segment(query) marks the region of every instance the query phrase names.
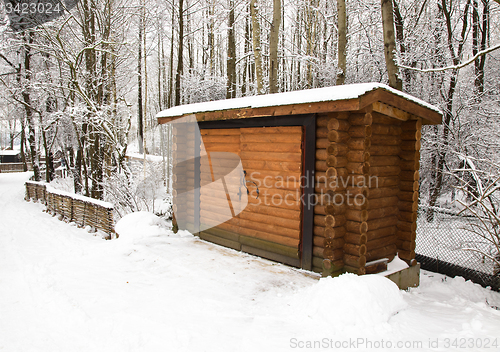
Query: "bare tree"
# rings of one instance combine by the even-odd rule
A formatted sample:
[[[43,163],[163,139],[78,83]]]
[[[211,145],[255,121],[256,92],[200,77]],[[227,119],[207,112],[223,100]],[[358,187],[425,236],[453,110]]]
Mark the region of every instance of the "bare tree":
[[[263,78],[262,65],[261,42],[260,33],[259,12],[257,0],[250,0],[250,7],[252,22],[252,39],[254,56],[255,66],[255,74],[257,90],[257,94],[264,94],[263,85]]]
[[[394,53],[396,49],[393,11],[392,0],[381,0],[382,18],[383,29],[384,45],[384,50],[386,65],[389,81],[389,85],[395,89],[402,90],[402,81],[398,75],[398,67],[396,62]]]
[[[229,5],[228,30],[228,36],[227,65],[227,79],[226,98],[228,99],[236,97],[236,53],[235,30],[235,8],[234,0],[229,0],[228,7]]]
[[[338,85],[343,85],[345,81],[346,73],[347,61],[346,57],[347,41],[347,23],[346,0],[337,0],[338,22],[338,69],[336,83]]]
[[[35,121],[31,99],[30,90],[30,86],[32,78],[31,67],[31,46],[33,43],[33,34],[32,30],[27,30],[22,34],[24,44],[22,48],[23,50],[23,61],[24,77],[26,88],[22,90],[22,97],[26,115],[26,120],[28,124],[28,134],[29,132],[28,142],[30,150],[30,156],[34,173],[34,177],[35,181],[40,181],[41,178],[40,173],[39,154],[36,146],[35,135]]]
[[[175,106],[181,105],[181,78],[183,74],[183,57],[184,45],[183,47],[184,39],[184,17],[183,0],[179,0],[178,19],[179,26],[178,43],[177,68],[175,82]]]
[[[143,31],[144,27],[143,22],[144,22],[143,9],[142,2],[141,5],[141,9],[139,19],[138,34],[139,32],[138,41],[138,48],[137,71],[137,81],[138,86],[137,95],[138,122],[137,133],[137,138],[139,149],[139,153],[143,154],[144,150],[144,115],[143,108],[144,104],[143,99],[143,89],[142,84],[143,80],[142,69],[143,62],[142,58],[143,52]]]
[[[269,79],[270,93],[278,93],[278,46],[280,30],[281,20],[281,0],[273,0],[273,20],[271,24],[270,38],[269,49],[270,53],[269,60]]]
[[[453,107],[455,91],[456,91],[459,69],[454,69],[451,74],[449,80],[448,89],[446,97],[446,104],[444,114],[442,134],[440,142],[441,144],[437,152],[436,165],[436,177],[432,186],[429,201],[429,210],[427,213],[427,219],[429,222],[433,220],[434,213],[433,209],[442,190],[445,164],[449,143],[450,124],[453,117]],[[471,1],[467,0],[463,13],[461,35],[457,48],[454,47],[453,29],[451,19],[451,10],[448,6],[447,0],[441,0],[441,9],[444,15],[448,37],[447,40],[448,48],[454,65],[458,65],[462,54],[467,32],[469,7]]]

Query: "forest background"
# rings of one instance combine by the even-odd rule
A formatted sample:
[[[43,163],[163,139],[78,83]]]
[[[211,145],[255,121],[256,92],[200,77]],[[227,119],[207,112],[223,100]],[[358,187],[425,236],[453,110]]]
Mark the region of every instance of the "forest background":
[[[283,0],[222,0],[137,0],[23,1],[59,5],[66,11],[51,21],[17,26],[8,5],[24,2],[5,0],[0,17],[0,148],[20,148],[23,162],[32,162],[35,180],[51,181],[54,177],[53,159],[57,152],[71,168],[74,191],[97,199],[107,199],[133,212],[140,206],[131,199],[131,172],[125,160],[127,150],[159,156],[170,143],[169,131],[161,131],[154,117],[161,110],[177,105],[230,98],[363,82],[382,82],[438,106],[444,112],[443,125],[424,127],[420,166],[420,197],[429,209],[428,220],[432,220],[434,208],[455,197],[457,190],[465,184],[473,197],[499,175],[500,64],[500,0],[361,0],[357,1]],[[490,203],[496,214],[495,202]]]

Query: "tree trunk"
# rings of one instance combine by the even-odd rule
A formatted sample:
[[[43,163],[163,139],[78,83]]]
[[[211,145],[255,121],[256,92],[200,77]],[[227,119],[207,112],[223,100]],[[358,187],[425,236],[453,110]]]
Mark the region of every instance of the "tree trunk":
[[[244,67],[242,76],[241,91],[242,96],[245,96],[247,91],[247,83],[249,74],[250,66],[250,61],[246,57],[250,52],[251,48],[250,47],[250,27],[249,18],[250,17],[246,16],[245,23],[245,30],[244,53],[245,57],[244,62]]]
[[[41,133],[43,145],[45,153],[46,177],[46,182],[49,183],[54,179],[55,175],[54,165],[53,161],[54,161],[52,149],[47,140],[47,135],[43,125],[42,115],[40,113],[39,117],[41,128]],[[48,96],[46,103],[46,113],[52,113],[55,109],[55,98]]]
[[[263,76],[262,67],[261,41],[260,36],[260,28],[258,10],[259,12],[257,1],[255,0],[250,0],[250,6],[252,21],[252,37],[255,66],[255,74],[256,78],[257,94],[264,94],[263,84],[262,77]]]
[[[269,48],[270,52],[269,63],[269,77],[270,93],[278,93],[278,46],[280,30],[281,20],[281,0],[273,0],[273,20],[271,25],[270,38]]]
[[[477,0],[473,0],[472,19],[473,34],[472,39],[472,54],[475,55],[480,51],[486,49],[486,42],[489,30],[489,0],[482,0],[483,7],[481,24],[479,20],[479,6]],[[486,58],[486,54],[474,61],[475,85],[477,92],[481,95],[484,91],[484,67]]]
[[[163,26],[159,22],[157,41],[158,47],[158,53],[157,62],[158,66],[157,79],[157,91],[158,105],[159,111],[163,110],[163,88],[162,79],[164,66],[163,57],[163,47],[162,43],[163,41],[162,34]]]
[[[165,56],[164,43],[163,36],[162,34],[161,45],[161,72],[162,78],[161,78],[163,86],[163,93],[161,98],[163,103],[161,108],[166,109],[168,106],[168,92],[167,73]]]
[[[143,136],[143,152],[148,154],[147,148],[147,144],[146,146],[147,139],[145,135],[147,130],[147,121],[148,121],[147,117],[148,95],[148,88],[147,59],[146,26],[146,8],[145,1],[141,0],[142,6],[141,17],[142,15],[142,22],[143,44],[144,76],[144,99],[143,104],[144,102],[143,113],[143,129],[144,127]]]
[[[303,17],[302,16],[302,12],[299,10],[297,14],[296,22],[297,24],[295,36],[297,40],[296,46],[297,50],[296,55],[301,55],[302,40],[302,36],[301,27]],[[296,79],[290,83],[294,90],[302,89],[301,82],[301,60],[294,60],[296,71],[297,72],[291,75],[292,79],[294,78]]]
[[[347,19],[346,4],[345,0],[337,0],[338,20],[338,69],[336,83],[338,85],[343,85],[345,81],[346,73],[346,60],[347,38]]]
[[[34,181],[40,181],[41,177],[40,173],[39,154],[36,147],[35,128],[35,124],[33,111],[31,103],[30,88],[31,76],[31,48],[30,46],[33,42],[33,34],[31,30],[28,30],[23,36],[24,44],[23,48],[24,76],[26,87],[23,89],[22,94],[28,127],[28,134],[29,132],[28,142],[30,150],[30,154],[34,175]]]
[[[397,1],[393,0],[394,10],[395,23],[396,37],[399,43],[399,50],[402,57],[407,51],[404,39],[404,21],[399,8]],[[411,79],[411,72],[407,69],[402,69],[403,76],[406,83],[409,84]],[[401,85],[403,86],[404,81]]]
[[[214,64],[215,52],[215,47],[214,26],[214,7],[213,0],[210,0],[209,7],[209,26],[208,35],[209,57],[209,71],[210,75],[213,75],[214,71],[214,67],[215,63]]]
[[[14,149],[14,141],[16,137],[16,124],[17,120],[15,119],[10,119],[8,120],[9,132],[9,149],[12,150]]]
[[[183,0],[179,0],[179,26],[178,47],[177,68],[175,84],[175,106],[181,105],[181,77],[183,74],[183,41],[184,37],[183,4]]]
[[[234,27],[235,23],[234,0],[229,0],[229,6],[228,33],[228,40],[227,63],[227,78],[226,95],[226,99],[236,98],[236,51],[235,34]]]
[[[449,145],[449,139],[450,125],[452,121],[453,115],[452,111],[453,107],[453,101],[456,88],[459,71],[456,69],[452,71],[446,101],[446,108],[444,112],[443,129],[441,140],[441,146],[439,146],[436,165],[436,179],[430,190],[429,207],[426,216],[428,222],[432,222],[434,217],[434,212],[433,207],[435,206],[440,195],[444,177],[443,172],[444,172],[446,157]],[[446,0],[441,1],[446,23],[448,36],[448,46],[454,65],[458,65],[462,55],[465,39],[467,34],[469,5],[471,0],[468,0],[464,8],[462,19],[463,23],[462,28],[461,38],[459,42],[457,51],[456,53],[453,44],[454,39],[451,21],[451,14],[447,7]]]
[[[444,110],[443,130],[441,140],[441,146],[439,147],[436,165],[436,179],[432,187],[429,202],[429,209],[426,216],[428,222],[433,222],[434,214],[433,206],[434,208],[441,193],[441,189],[443,185],[443,174],[447,151],[449,144],[449,137],[450,125],[452,118],[453,97],[455,92],[457,82],[458,70],[453,70],[449,86],[447,97],[447,104],[445,112]]]
[[[171,39],[170,44],[171,42],[170,53],[169,72],[168,85],[167,108],[168,108],[172,107],[173,89],[173,69],[174,47],[174,36],[175,30],[174,26],[175,22],[175,18],[174,14],[175,10],[175,3],[176,2],[172,1],[172,11],[171,34]]]
[[[289,88],[287,86],[287,75],[289,75],[289,73],[287,69],[288,68],[287,61],[285,53],[285,46],[286,40],[285,31],[281,29],[281,37],[282,35],[281,44],[281,77],[280,88],[279,86],[280,91],[289,91]],[[285,7],[281,5],[281,20],[283,23],[285,16]]]
[[[307,89],[313,88],[313,84],[312,61],[314,49],[315,28],[315,24],[317,19],[317,17],[313,10],[314,8],[314,0],[310,0],[309,4],[306,7],[306,53],[308,57],[307,62]]]
[[[402,91],[402,82],[398,75],[398,67],[396,63],[395,58],[394,52],[396,48],[395,43],[395,36],[393,12],[392,0],[381,0],[382,20],[383,28],[384,46],[384,50],[387,72],[388,72],[389,84],[391,87]]]
[[[24,117],[21,117],[21,127],[20,142],[20,146],[21,160],[23,164],[23,171],[26,172],[28,171],[28,166],[26,160],[26,155],[25,151],[26,145],[25,124]]]
[[[137,136],[139,151],[142,154],[144,151],[144,128],[143,124],[144,120],[143,105],[143,97],[142,80],[143,82],[142,73],[142,57],[143,51],[142,47],[143,39],[143,23],[142,8],[141,10],[141,14],[139,17],[139,29],[138,52],[137,70],[138,74],[138,101],[137,105],[138,109],[138,123]]]

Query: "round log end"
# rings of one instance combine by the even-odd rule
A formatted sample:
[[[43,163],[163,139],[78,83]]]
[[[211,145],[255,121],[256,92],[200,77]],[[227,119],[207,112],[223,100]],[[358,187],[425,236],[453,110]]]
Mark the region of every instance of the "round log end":
[[[362,210],[360,216],[362,222],[366,222],[368,219],[368,211],[366,210]],[[366,194],[368,194],[368,190],[366,190]],[[367,195],[365,195],[365,198],[367,198]]]
[[[326,215],[325,218],[325,224],[326,226],[330,226],[330,227],[334,225],[335,221],[335,218],[331,215]]]
[[[370,170],[370,164],[369,162],[365,162],[364,164],[363,162],[363,166],[362,170],[363,174],[369,174]]]
[[[329,167],[326,171],[326,177],[331,178],[337,177],[337,170],[335,168],[331,167]]]
[[[367,236],[366,234],[362,234],[359,239],[359,244],[364,245],[366,245],[367,241]],[[366,249],[366,246],[365,247]]]
[[[365,256],[363,255],[367,255],[366,254],[367,249],[365,244],[361,244],[363,245],[360,245],[359,250],[360,255]]]
[[[368,230],[368,225],[366,221],[363,221],[360,225],[360,232],[361,234],[365,234]]]
[[[340,138],[338,131],[334,130],[332,130],[328,132],[328,140],[331,142],[337,142],[341,139]]]
[[[365,114],[364,119],[364,123],[367,125],[371,125],[373,120],[372,116],[373,115],[369,112]]]
[[[329,259],[324,259],[322,263],[323,267],[324,270],[329,271],[331,270],[332,266],[332,261]]]
[[[327,126],[328,130],[338,130],[339,128],[339,120],[335,118],[333,118],[329,120]]]
[[[365,125],[365,136],[367,137],[371,137],[372,135],[372,129],[371,125],[367,125],[366,127]]]
[[[338,148],[336,144],[333,143],[329,145],[326,149],[328,154],[331,155],[337,155],[338,153]]]
[[[326,163],[328,167],[335,167],[337,164],[337,160],[336,156],[330,155],[327,158]]]
[[[334,238],[335,234],[335,232],[333,228],[331,227],[326,227],[324,231],[324,237],[327,238]]]

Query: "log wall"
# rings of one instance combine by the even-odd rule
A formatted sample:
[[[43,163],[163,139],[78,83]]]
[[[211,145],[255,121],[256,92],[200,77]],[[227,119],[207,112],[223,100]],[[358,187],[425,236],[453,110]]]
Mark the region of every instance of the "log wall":
[[[397,252],[396,243],[396,227],[398,219],[398,204],[400,164],[399,152],[401,141],[401,123],[398,119],[388,117],[376,112],[372,112],[372,134],[370,150],[370,158],[371,168],[368,182],[369,192],[367,206],[367,223],[366,242],[367,252],[366,256],[367,262],[378,260],[384,258],[393,259]]]
[[[344,265],[344,251],[346,228],[346,207],[342,200],[346,193],[345,188],[340,180],[347,175],[348,157],[348,142],[350,138],[348,133],[350,126],[347,113],[330,113],[317,116],[316,146],[315,189],[318,203],[314,208],[313,251],[313,270],[319,272],[325,272],[329,275],[336,275],[342,272]]]
[[[416,213],[418,205],[418,179],[420,139],[422,120],[410,115],[411,120],[404,121],[381,114],[369,108],[362,112],[338,113],[323,114],[317,120],[316,163],[316,191],[319,201],[315,208],[314,235],[314,270],[327,275],[334,275],[346,271],[362,274],[385,270],[387,261],[380,262],[385,258],[390,262],[398,252],[401,258],[412,264],[415,257]],[[338,204],[340,199],[344,199],[344,204]],[[335,180],[329,184],[329,180]]]
[[[401,125],[402,130],[401,137],[401,149],[399,155],[402,170],[399,179],[398,210],[399,208],[396,243],[399,257],[411,265],[416,264],[415,260],[416,230],[416,223],[418,207],[419,172],[420,146],[422,119],[405,121]]]
[[[351,113],[349,117],[350,126],[349,131],[350,138],[349,145],[350,150],[348,154],[349,158],[345,180],[347,185],[346,198],[346,203],[348,208],[346,212],[346,242],[344,246],[344,270],[360,274],[365,274],[365,265],[367,261],[367,236],[368,226],[367,222],[368,218],[369,186],[368,181],[372,171],[370,150],[372,134],[372,114],[368,112],[366,113]]]

